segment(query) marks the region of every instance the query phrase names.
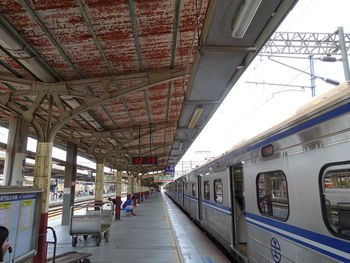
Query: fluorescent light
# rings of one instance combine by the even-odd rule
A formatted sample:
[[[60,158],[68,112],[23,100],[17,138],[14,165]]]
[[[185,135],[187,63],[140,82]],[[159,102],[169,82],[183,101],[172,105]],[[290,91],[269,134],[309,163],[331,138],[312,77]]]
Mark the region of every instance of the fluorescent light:
[[[193,128],[194,128],[199,118],[203,111],[203,107],[202,106],[198,106],[195,110],[188,124],[188,128],[192,129]]]
[[[237,17],[234,21],[232,33],[232,37],[235,38],[243,38],[246,32],[262,1],[263,0],[245,0],[240,9]]]

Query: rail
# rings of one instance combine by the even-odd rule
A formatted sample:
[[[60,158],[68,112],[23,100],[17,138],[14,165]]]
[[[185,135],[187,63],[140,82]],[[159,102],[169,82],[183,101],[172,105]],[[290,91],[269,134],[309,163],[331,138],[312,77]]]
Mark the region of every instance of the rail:
[[[59,216],[62,214],[63,201],[61,202],[57,202],[57,204],[53,204],[49,205],[48,217],[50,218],[54,217]],[[89,203],[94,200],[95,200],[93,195],[89,198],[84,199],[80,200],[78,200],[74,203],[75,207],[77,205],[84,205]],[[106,198],[111,197],[115,197],[115,193],[111,194],[107,194],[102,197]],[[126,193],[122,193],[122,197],[126,196]]]

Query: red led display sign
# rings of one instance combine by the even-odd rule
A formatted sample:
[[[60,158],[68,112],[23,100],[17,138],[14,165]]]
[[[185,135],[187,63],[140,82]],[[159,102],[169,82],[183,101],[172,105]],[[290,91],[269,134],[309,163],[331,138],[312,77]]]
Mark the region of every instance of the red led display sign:
[[[156,165],[157,163],[157,157],[132,157],[132,164],[138,165],[143,164],[147,164],[154,165],[152,164]]]

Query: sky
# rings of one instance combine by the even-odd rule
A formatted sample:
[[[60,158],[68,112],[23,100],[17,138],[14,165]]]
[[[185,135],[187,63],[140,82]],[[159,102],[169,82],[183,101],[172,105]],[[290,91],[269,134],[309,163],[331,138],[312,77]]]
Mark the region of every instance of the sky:
[[[264,82],[310,86],[310,76],[285,67],[271,61],[266,57],[257,56],[233,88],[201,133],[183,157],[176,168],[179,173],[191,163],[196,164],[206,157],[215,157],[229,150],[237,143],[250,138],[266,130],[276,124],[292,116],[299,107],[312,100],[311,90],[281,86],[274,86],[250,84],[246,81],[257,82]],[[310,32],[331,33],[336,31],[339,26],[343,26],[345,32],[350,32],[350,21],[349,16],[350,0],[300,0],[277,30],[281,32]],[[329,63],[315,60],[315,75],[336,80],[340,82],[344,82],[343,68],[341,62]],[[276,58],[275,59],[305,71],[309,71],[309,60],[283,58],[283,60]],[[316,97],[334,87],[320,80],[316,80]],[[195,152],[207,152],[207,155],[199,154]]]
[[[176,171],[182,171],[183,163],[195,165],[209,157],[215,157],[227,151],[241,141],[252,137],[293,115],[298,108],[312,99],[310,89],[304,90],[279,86],[258,85],[246,83],[246,81],[279,83],[308,86],[310,82],[310,76],[298,72],[269,61],[266,57],[258,57],[251,64],[243,75],[233,88],[219,108],[176,167]],[[343,26],[345,32],[350,32],[350,20],[348,16],[350,8],[350,0],[300,0],[277,30],[287,32],[323,32],[328,33],[336,31],[338,26]],[[344,82],[343,70],[341,62],[329,63],[315,61],[315,75],[329,78]],[[284,59],[283,62],[306,71],[310,70],[308,60],[292,59]],[[320,95],[326,91],[330,90],[333,86],[317,80],[316,85],[316,95]],[[95,163],[78,156],[78,163],[95,169]],[[53,151],[53,156],[60,159],[65,160],[65,152],[55,147]],[[7,143],[7,129],[0,127],[0,142]],[[30,138],[28,144],[28,150],[35,151],[36,147],[36,141]],[[105,172],[110,172],[110,168],[105,167]],[[199,154],[195,152],[204,152],[207,154]]]

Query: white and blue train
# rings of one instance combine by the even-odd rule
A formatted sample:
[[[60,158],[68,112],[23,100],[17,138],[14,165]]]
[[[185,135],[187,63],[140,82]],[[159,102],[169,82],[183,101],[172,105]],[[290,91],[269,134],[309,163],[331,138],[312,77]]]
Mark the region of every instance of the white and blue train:
[[[323,262],[350,262],[350,84],[342,84],[299,110],[295,116],[248,141],[242,143],[223,155],[199,167],[187,174],[164,186],[165,192],[230,253],[243,262]]]

